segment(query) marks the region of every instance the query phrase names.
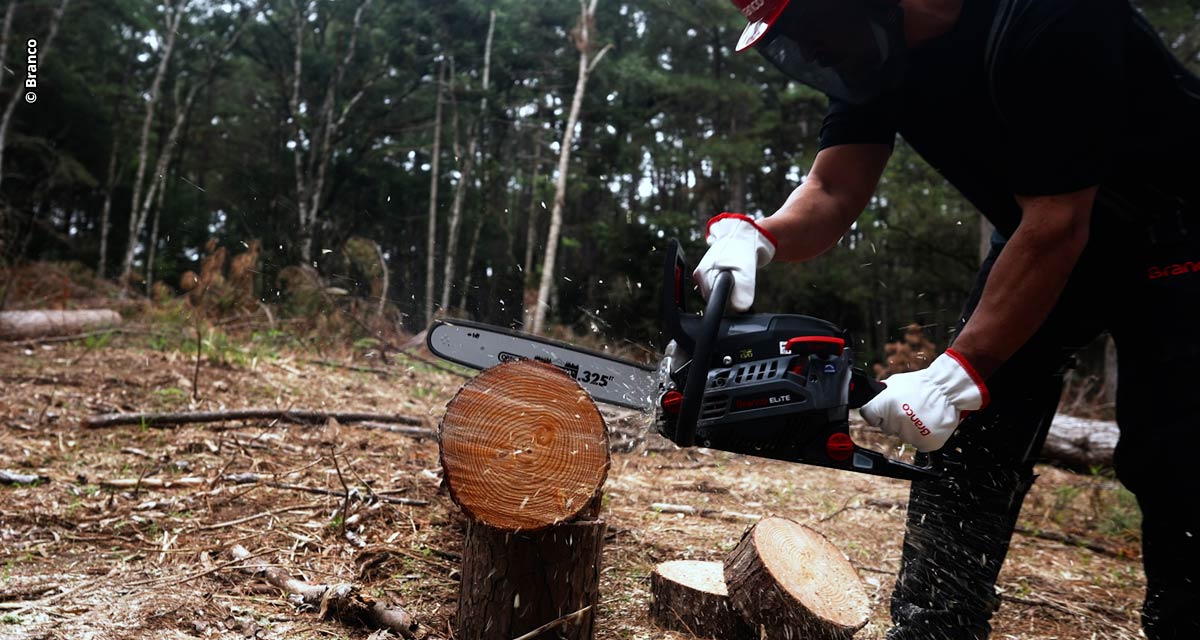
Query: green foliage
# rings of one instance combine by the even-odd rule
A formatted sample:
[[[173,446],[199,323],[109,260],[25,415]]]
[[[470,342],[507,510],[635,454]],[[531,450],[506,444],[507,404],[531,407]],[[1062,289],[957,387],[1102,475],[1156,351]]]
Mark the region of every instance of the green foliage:
[[[252,297],[216,287],[204,302],[206,315],[249,313],[261,299],[277,316],[309,321],[289,333],[254,335],[248,346],[235,346],[220,331],[206,332],[200,348],[213,360],[237,367],[289,344],[326,340],[346,344],[377,335],[357,301],[388,298],[382,325],[419,331],[425,319],[426,245],[439,65],[453,63],[453,77],[444,91],[434,286],[438,288],[446,256],[456,255],[464,315],[503,324],[520,322],[530,275],[522,271],[532,213],[534,257],[542,256],[562,136],[580,61],[572,35],[580,6],[574,2],[392,0],[370,4],[349,51],[357,2],[315,1],[303,20],[296,113],[292,112],[296,44],[294,4],[280,0],[242,2],[189,4],[147,141],[151,172],[177,113],[186,119],[172,162],[163,175],[146,175],[165,189],[154,272],[161,283],[149,345],[163,350],[196,348],[196,322],[187,303],[172,297],[184,271],[198,272],[209,236],[232,248],[262,240]],[[769,216],[788,196],[812,166],[826,98],[785,78],[756,55],[731,51],[745,22],[726,0],[602,0],[594,26],[595,51],[612,44],[591,77],[573,145],[551,320],[605,340],[657,344],[662,251],[668,238],[679,237],[693,262],[703,254],[702,223],[726,209]],[[165,14],[161,4],[144,0],[72,3],[42,72],[42,101],[15,109],[0,189],[3,259],[98,261],[103,203],[111,196],[108,274],[119,261],[125,244],[147,94],[162,52]],[[853,332],[860,359],[870,359],[902,325],[919,321],[940,347],[949,340],[979,256],[978,214],[936,173],[900,143],[872,204],[835,250],[806,266],[772,265],[760,280],[759,309],[824,316]],[[1199,0],[1141,0],[1140,4],[1177,55],[1194,66],[1200,46]],[[446,247],[446,217],[472,136],[479,140],[477,166],[467,186],[459,246]],[[13,33],[43,33],[49,20],[48,4],[21,3]],[[298,265],[302,238],[298,211],[315,203],[320,213],[310,263]],[[329,150],[320,193],[300,190],[296,172],[315,178],[317,158]],[[483,89],[485,32],[493,9],[497,19],[486,93]],[[219,43],[249,16],[237,45],[222,53]],[[376,243],[388,263],[389,290],[382,285]],[[181,100],[199,82],[198,99],[185,114]],[[338,125],[324,137],[327,99]],[[146,234],[134,263],[146,274]]]

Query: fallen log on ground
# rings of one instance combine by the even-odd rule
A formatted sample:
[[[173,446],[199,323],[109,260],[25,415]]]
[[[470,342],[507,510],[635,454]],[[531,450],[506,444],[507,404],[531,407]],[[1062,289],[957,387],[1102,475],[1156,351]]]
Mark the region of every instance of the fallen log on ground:
[[[680,631],[696,636],[726,640],[750,640],[758,637],[732,608],[724,578],[722,563],[686,560],[677,560],[659,563],[651,575],[651,592],[650,617],[656,624],[665,629]]]
[[[103,414],[90,416],[84,419],[83,426],[87,428],[102,428],[133,425],[152,427],[165,427],[186,424],[219,422],[241,420],[276,420],[304,424],[323,423],[332,418],[342,423],[361,422],[395,423],[416,426],[424,424],[422,420],[408,416],[390,414],[289,409],[248,408],[221,411]]]
[[[1059,414],[1054,418],[1040,456],[1048,461],[1076,471],[1089,472],[1101,467],[1112,467],[1113,457],[1119,436],[1119,429],[1114,421],[1095,420]]]
[[[555,639],[586,640],[593,637],[594,613],[599,600],[599,572],[606,524],[598,518],[599,500],[610,462],[605,422],[591,399],[576,381],[555,367],[532,361],[499,364],[468,381],[450,402],[440,425],[440,446],[444,477],[451,496],[470,520],[464,545],[460,598],[456,618],[457,636],[474,640],[510,640],[552,623]]]
[[[402,608],[387,605],[362,592],[358,586],[348,583],[326,585],[309,583],[292,577],[283,569],[255,560],[241,570],[245,573],[263,577],[267,582],[289,594],[293,602],[317,609],[321,618],[325,620],[334,620],[352,626],[389,630],[407,639],[416,639],[420,624]],[[244,547],[235,544],[229,551],[235,560],[250,561],[253,556]]]
[[[724,563],[724,575],[732,607],[763,638],[775,639],[846,640],[867,623],[870,610],[870,604],[858,573],[841,552],[816,531],[787,519],[769,516],[750,528]]]
[[[76,334],[90,330],[119,325],[121,321],[120,315],[115,311],[107,309],[95,310],[53,310],[7,311],[0,312],[0,339],[15,340],[43,337]]]
[[[1055,415],[1046,439],[1039,455],[1039,461],[1084,473],[1090,473],[1099,468],[1112,468],[1116,444],[1119,437],[1119,429],[1115,421],[1081,418],[1060,413]],[[858,419],[851,425],[865,436],[860,444],[868,446],[879,446],[879,442],[871,442],[875,438],[879,438],[881,442],[894,442],[875,428],[866,425]]]

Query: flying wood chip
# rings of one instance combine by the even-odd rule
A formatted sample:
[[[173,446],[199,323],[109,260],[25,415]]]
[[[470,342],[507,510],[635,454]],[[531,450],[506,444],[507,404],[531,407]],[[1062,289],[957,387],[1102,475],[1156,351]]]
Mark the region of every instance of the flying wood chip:
[[[578,383],[556,367],[531,360],[497,364],[466,383],[449,403],[440,427],[441,456],[445,477],[453,499],[472,518],[490,526],[511,531],[539,529],[575,518],[599,494],[609,467],[608,439],[603,419],[591,398]]]

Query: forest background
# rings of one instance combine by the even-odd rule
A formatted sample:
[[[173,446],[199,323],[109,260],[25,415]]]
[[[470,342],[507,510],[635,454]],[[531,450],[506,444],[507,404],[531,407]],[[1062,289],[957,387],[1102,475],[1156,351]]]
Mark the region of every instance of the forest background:
[[[270,305],[272,318],[345,311],[371,320],[353,326],[415,333],[443,313],[546,332],[551,326],[656,348],[663,248],[677,236],[694,262],[703,254],[702,223],[723,210],[769,215],[802,180],[813,158],[826,99],[782,76],[756,55],[731,51],[745,22],[727,0],[445,0],[4,0],[0,89],[0,251],[0,309],[48,301],[22,297],[16,272],[47,264],[154,299],[171,299],[221,278],[242,280],[242,290],[209,301],[221,313]],[[773,265],[760,280],[756,309],[821,316],[853,332],[861,360],[872,360],[913,321],[941,347],[949,340],[988,232],[974,209],[901,142],[870,205],[836,250],[806,265]],[[1142,0],[1138,3],[1181,59],[1198,69],[1200,0]],[[240,273],[223,272],[215,259],[245,254]],[[36,55],[36,96],[28,87],[30,55]]]

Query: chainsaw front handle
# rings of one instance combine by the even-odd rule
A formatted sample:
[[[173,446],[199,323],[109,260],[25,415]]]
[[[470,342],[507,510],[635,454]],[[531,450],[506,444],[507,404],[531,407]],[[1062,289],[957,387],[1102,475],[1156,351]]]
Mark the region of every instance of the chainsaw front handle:
[[[722,270],[717,276],[704,313],[701,330],[696,339],[688,374],[683,391],[682,401],[674,440],[681,448],[694,446],[695,434],[706,385],[713,346],[717,341],[723,316],[733,288],[733,272],[728,270]]]

